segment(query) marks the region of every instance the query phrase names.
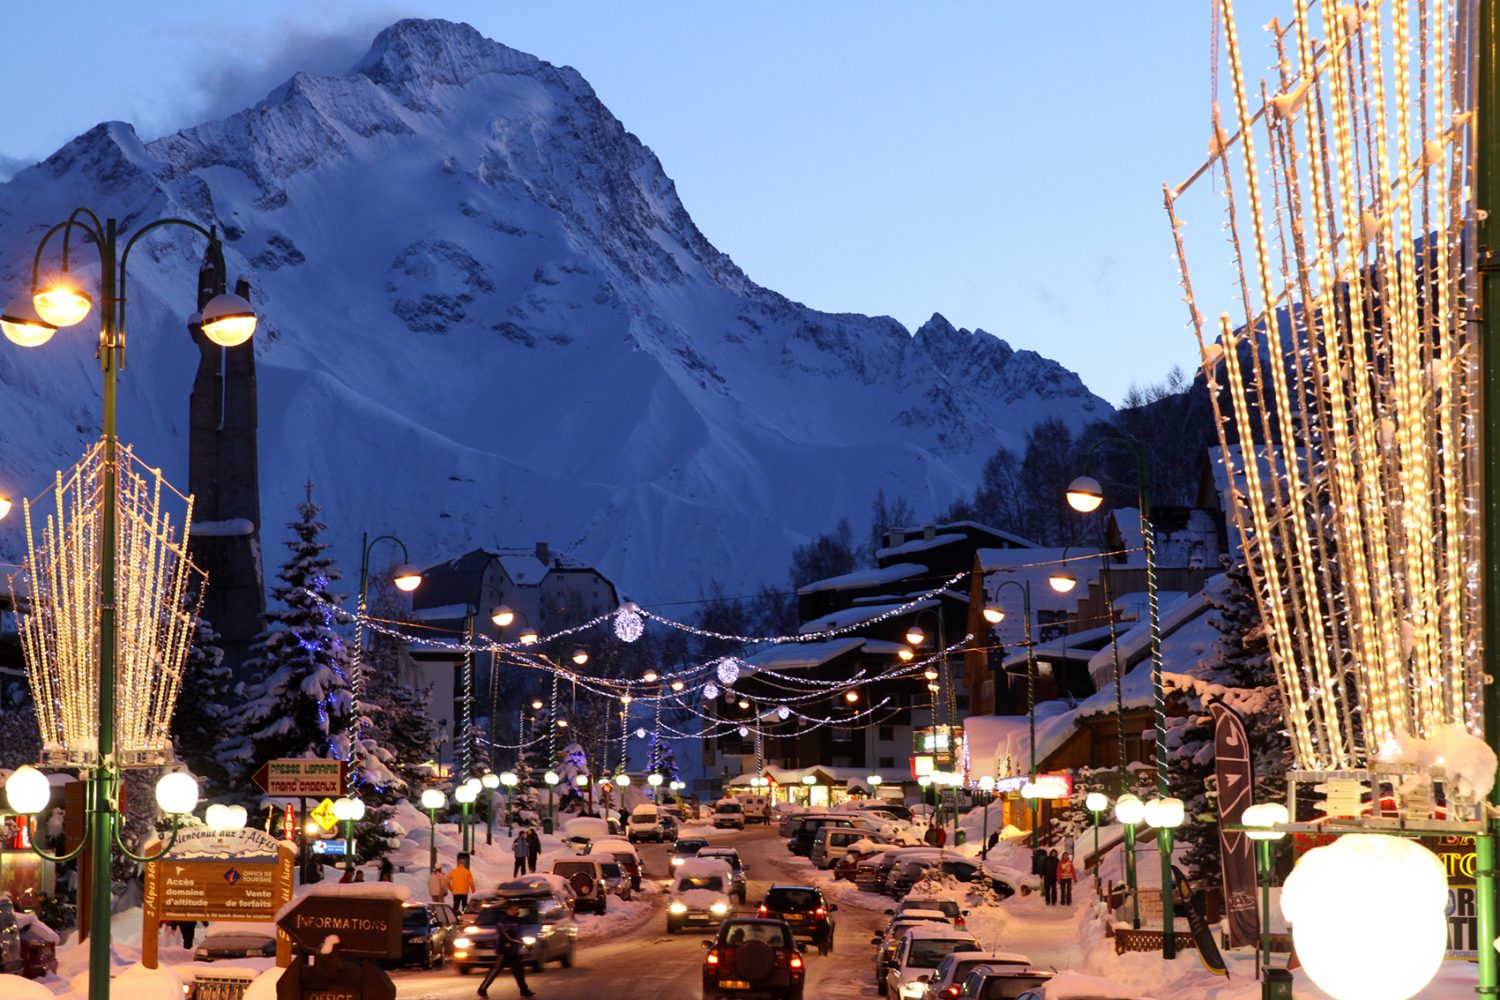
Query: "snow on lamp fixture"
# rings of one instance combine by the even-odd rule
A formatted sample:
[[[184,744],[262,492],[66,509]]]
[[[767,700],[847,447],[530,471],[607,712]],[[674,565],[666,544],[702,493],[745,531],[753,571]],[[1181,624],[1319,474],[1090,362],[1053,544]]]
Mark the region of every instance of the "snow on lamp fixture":
[[[39,770],[29,765],[24,765],[13,772],[5,784],[6,801],[12,811],[20,815],[30,816],[41,812],[46,806],[50,798],[50,783],[47,777]]]
[[[640,613],[638,606],[633,603],[626,603],[621,606],[614,615],[613,626],[616,636],[623,641],[629,643],[637,641],[644,632],[644,621]]]
[[[74,274],[66,271],[46,281],[44,287],[32,296],[37,314],[48,323],[58,328],[70,327],[84,321],[92,307],[92,299],[83,289]]]
[[[1280,903],[1284,915],[1291,924],[1295,952],[1315,985],[1337,1000],[1404,1000],[1421,992],[1441,967],[1447,942],[1447,881],[1443,863],[1430,851],[1414,841],[1382,834],[1346,834],[1331,844],[1308,851],[1285,880]],[[1384,956],[1381,962],[1369,962],[1370,955]]]
[[[0,327],[7,339],[19,346],[29,348],[43,345],[57,332],[57,326],[46,321],[38,313],[31,297],[23,295],[14,298],[0,315]]]
[[[1103,502],[1102,488],[1098,480],[1088,476],[1079,476],[1071,482],[1065,494],[1068,505],[1080,513],[1090,513],[1097,509]]]
[[[1069,593],[1076,587],[1077,578],[1070,573],[1058,571],[1051,574],[1048,579],[1051,587],[1056,593]]]
[[[920,627],[912,626],[905,631],[905,640],[913,647],[918,647],[922,645],[925,640],[925,632]]]
[[[422,574],[416,566],[409,564],[401,564],[394,569],[392,575],[393,582],[397,588],[404,592],[411,592],[417,589],[422,583]]]
[[[254,333],[257,317],[250,303],[241,296],[231,293],[216,295],[205,305],[201,317],[201,327],[208,339],[219,346],[228,348],[238,346],[248,341]]]
[[[1003,609],[997,606],[986,606],[983,610],[983,615],[987,622],[991,624],[997,624],[1002,623],[1005,617],[1005,613]]]
[[[513,623],[515,616],[514,611],[505,605],[498,605],[491,610],[490,616],[493,623],[498,627],[506,627]]]

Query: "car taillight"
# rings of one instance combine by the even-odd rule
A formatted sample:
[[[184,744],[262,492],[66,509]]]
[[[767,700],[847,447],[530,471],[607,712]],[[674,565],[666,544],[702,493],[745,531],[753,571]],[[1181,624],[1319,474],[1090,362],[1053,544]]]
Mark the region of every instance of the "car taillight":
[[[720,960],[720,957],[717,950],[710,950],[706,956],[705,961],[708,966],[713,967],[717,966]]]
[[[952,998],[961,997],[961,988],[957,985],[949,985],[944,992],[944,996]]]
[[[826,917],[827,913],[826,909],[823,907],[817,907],[814,912],[814,916],[821,918]]]
[[[954,922],[956,927],[965,927],[965,922],[964,918],[961,914],[960,916],[956,917]]]
[[[758,908],[758,916],[764,917],[768,915],[768,908],[765,904],[761,904]]]
[[[793,952],[790,957],[789,962],[790,969],[801,969],[803,966],[803,962],[799,954]]]

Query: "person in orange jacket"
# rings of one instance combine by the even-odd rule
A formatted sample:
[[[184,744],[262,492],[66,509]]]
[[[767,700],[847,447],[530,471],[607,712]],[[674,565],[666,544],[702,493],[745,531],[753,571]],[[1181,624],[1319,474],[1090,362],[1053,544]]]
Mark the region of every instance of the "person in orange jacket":
[[[1076,874],[1074,862],[1065,850],[1058,859],[1057,872],[1057,885],[1060,892],[1060,905],[1072,905],[1072,890]]]
[[[468,865],[470,856],[466,853],[459,853],[455,867],[448,877],[448,887],[452,893],[455,912],[460,915],[464,913],[468,899],[477,886],[476,882]]]

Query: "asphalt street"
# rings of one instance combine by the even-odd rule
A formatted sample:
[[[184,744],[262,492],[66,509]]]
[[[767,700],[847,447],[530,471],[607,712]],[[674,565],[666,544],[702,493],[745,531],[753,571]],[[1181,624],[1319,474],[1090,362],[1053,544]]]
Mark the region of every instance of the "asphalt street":
[[[600,940],[585,937],[572,970],[549,965],[543,974],[527,976],[532,989],[549,1000],[652,1000],[698,996],[701,989],[702,941],[712,936],[708,929],[690,929],[673,936],[665,932],[665,895],[649,894],[653,909],[639,921]],[[886,921],[880,911],[841,902],[836,918],[835,950],[823,958],[811,947],[804,954],[808,970],[805,998],[815,1000],[877,996],[872,976],[873,948],[868,941]],[[803,861],[793,861],[773,828],[755,827],[745,832],[727,831],[709,836],[712,844],[738,847],[749,873],[748,902],[740,911],[749,916],[771,882],[805,883],[809,869]],[[412,970],[393,973],[400,1000],[448,1000],[476,996],[479,976],[461,976],[447,968],[425,972]],[[667,878],[667,847],[645,843],[641,848],[647,877],[658,880]],[[517,997],[517,989],[507,974],[489,989],[490,998]],[[581,926],[596,918],[585,915],[579,918]]]

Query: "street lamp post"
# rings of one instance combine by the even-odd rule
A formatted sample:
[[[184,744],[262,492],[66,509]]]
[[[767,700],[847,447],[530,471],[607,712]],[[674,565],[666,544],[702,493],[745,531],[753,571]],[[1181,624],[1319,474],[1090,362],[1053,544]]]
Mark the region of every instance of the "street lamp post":
[[[366,810],[364,802],[357,797],[342,797],[334,801],[333,810],[335,818],[345,825],[345,871],[352,870],[355,864],[355,844],[354,823],[364,817]]]
[[[982,843],[980,854],[981,858],[986,858],[989,847],[988,816],[989,807],[992,800],[995,780],[992,776],[984,775],[979,779],[979,785],[985,799],[981,805],[982,815]]]
[[[501,777],[492,771],[486,771],[480,778],[481,785],[488,791],[488,805],[486,839],[486,845],[492,845],[495,820],[495,790],[501,785]]]
[[[1124,793],[1117,798],[1115,805],[1115,816],[1124,829],[1127,850],[1126,857],[1127,884],[1132,900],[1132,928],[1140,930],[1139,895],[1136,877],[1136,856],[1135,851],[1136,833],[1135,828],[1144,819],[1145,813],[1144,805],[1138,797],[1130,793]]]
[[[102,221],[90,209],[80,208],[45,232],[34,255],[29,295],[20,296],[0,313],[0,328],[8,339],[22,347],[41,346],[61,327],[73,326],[85,320],[94,303],[70,272],[70,252],[74,231],[93,244],[99,256],[101,305],[98,356],[103,378],[103,469],[100,527],[100,576],[97,618],[99,631],[97,741],[88,779],[90,826],[85,839],[91,849],[89,985],[89,1000],[107,1000],[109,991],[112,848],[118,840],[118,816],[112,799],[120,781],[115,744],[117,619],[116,580],[118,496],[117,379],[125,351],[127,265],[131,251],[142,237],[163,227],[181,227],[199,233],[209,240],[210,257],[221,280],[225,271],[221,244],[216,233],[186,219],[166,218],[141,224],[120,248],[117,220],[110,218]],[[249,302],[239,295],[221,293],[209,300],[200,313],[201,332],[212,342],[228,348],[247,342],[254,332],[256,316]],[[39,288],[42,256],[52,236],[62,234],[62,268],[50,285]],[[149,694],[127,690],[126,696]]]
[[[1150,799],[1144,804],[1143,815],[1146,823],[1157,829],[1159,848],[1167,853],[1163,865],[1163,879],[1162,890],[1164,914],[1164,958],[1175,958],[1175,922],[1172,909],[1168,902],[1175,893],[1175,877],[1171,862],[1171,854],[1174,830],[1182,825],[1185,818],[1185,806],[1181,799],[1168,796]]]
[[[512,836],[514,832],[515,809],[512,799],[514,786],[518,783],[518,776],[513,772],[507,771],[500,774],[499,781],[506,788],[507,810],[507,837]],[[493,812],[493,790],[492,792],[492,814]]]
[[[1136,459],[1139,518],[1145,555],[1149,638],[1152,674],[1155,727],[1155,750],[1158,798],[1171,798],[1166,728],[1166,709],[1156,573],[1154,528],[1151,521],[1148,457],[1144,448],[1135,442],[1124,438],[1105,438],[1094,446],[1113,445],[1122,446],[1131,451]],[[1169,828],[1158,828],[1158,847],[1161,857],[1163,894],[1163,957],[1170,960],[1176,957],[1173,880],[1170,844],[1172,836]],[[1099,481],[1087,476],[1082,476],[1073,480],[1066,493],[1066,501],[1076,512],[1087,513],[1096,510],[1104,499]],[[1122,698],[1120,679],[1117,671],[1117,698]]]
[[[499,562],[499,555],[490,554],[488,560],[480,570],[474,599],[465,606],[465,644],[462,681],[463,691],[460,755],[459,759],[460,773],[465,777],[471,776],[474,769],[473,750],[475,737],[473,718],[473,703],[475,620],[484,587],[484,575],[490,564]],[[504,628],[514,621],[515,613],[504,604],[491,608],[490,618],[497,628]],[[496,657],[491,657],[491,687],[495,687]],[[495,713],[493,703],[490,718],[492,745],[494,741]],[[493,766],[492,759],[487,765],[487,769]]]
[[[1029,779],[1034,783],[1037,773],[1036,726],[1036,666],[1032,628],[1031,593],[1029,581],[1004,580],[997,586],[997,594],[1006,587],[1015,587],[1021,592],[1023,603],[1024,640],[1027,648],[1027,686],[1029,753]],[[1005,611],[997,605],[984,607],[983,614],[987,621],[994,625],[1000,624],[1005,618]],[[1034,815],[1032,821],[1032,846],[1034,851],[1038,846],[1039,829]]]
[[[412,592],[422,583],[422,575],[419,569],[410,563],[409,553],[404,543],[393,534],[384,534],[371,539],[366,532],[362,537],[356,629],[351,676],[351,693],[356,706],[351,719],[351,740],[350,755],[352,760],[354,744],[359,738],[359,720],[362,716],[359,706],[364,694],[363,655],[364,625],[368,607],[369,569],[371,551],[376,544],[388,540],[401,548],[402,562],[391,570],[392,582],[403,592]],[[349,793],[354,794],[356,778],[355,768],[349,767]]]
[[[440,789],[428,788],[421,793],[420,802],[423,809],[428,812],[430,828],[429,871],[434,872],[437,866],[437,853],[435,835],[436,815],[438,811],[446,806],[446,796]]]
[[[552,833],[555,828],[555,805],[554,798],[555,788],[561,778],[554,770],[548,770],[544,776],[544,780],[548,787],[548,816],[544,830],[545,833]]]
[[[461,783],[454,791],[453,797],[461,806],[461,845],[464,853],[473,853],[472,829],[470,820],[472,805],[476,800],[480,786],[477,779]]]
[[[1099,850],[1099,831],[1101,815],[1109,806],[1109,799],[1104,793],[1097,791],[1091,791],[1086,795],[1085,805],[1092,815],[1094,831],[1094,873],[1096,888],[1096,895],[1102,899],[1101,860]]]
[[[1257,868],[1261,887],[1261,969],[1269,969],[1271,960],[1270,927],[1270,890],[1272,886],[1272,855],[1276,842],[1285,836],[1285,831],[1276,827],[1288,823],[1290,816],[1288,808],[1280,803],[1263,803],[1247,807],[1242,813],[1241,824],[1247,827],[1246,836],[1255,843]]]

